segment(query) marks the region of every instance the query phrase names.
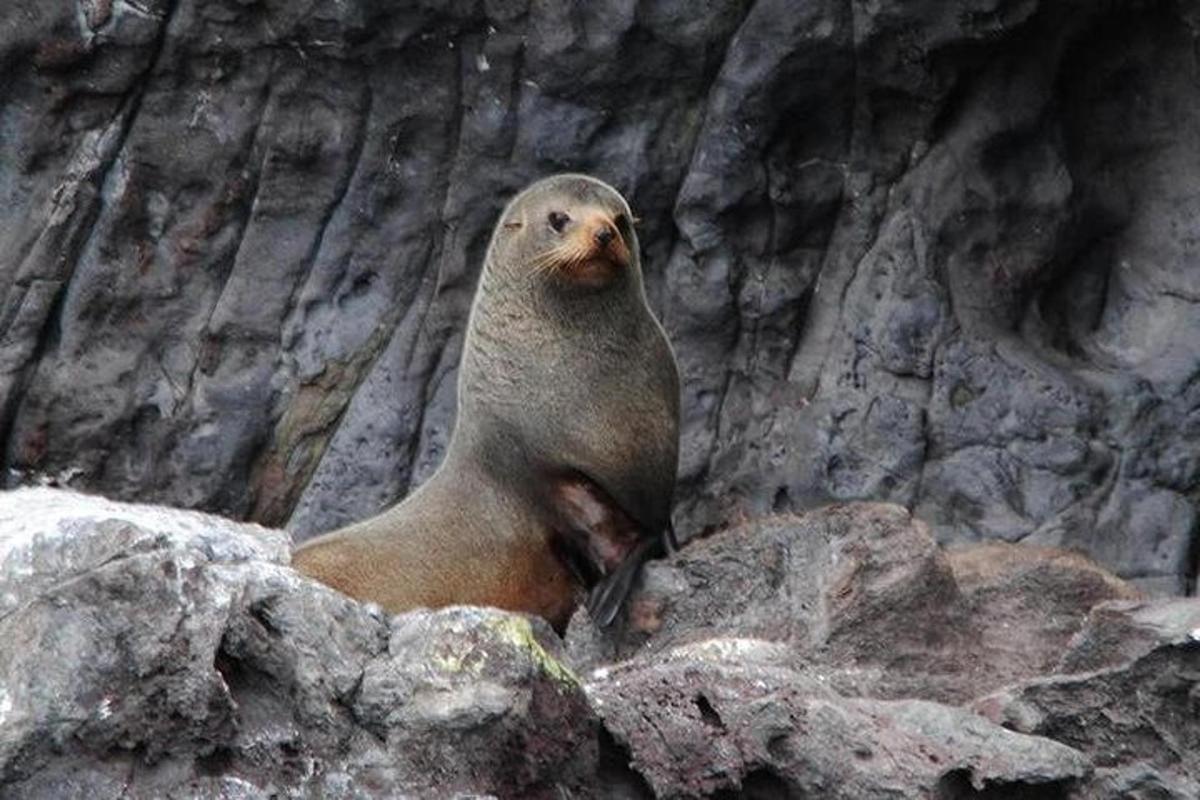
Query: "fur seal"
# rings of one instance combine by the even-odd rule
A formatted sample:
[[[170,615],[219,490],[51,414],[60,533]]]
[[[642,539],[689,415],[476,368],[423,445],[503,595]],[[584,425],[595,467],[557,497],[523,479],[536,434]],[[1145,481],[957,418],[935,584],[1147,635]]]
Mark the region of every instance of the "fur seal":
[[[587,175],[563,174],[540,180],[517,195],[504,210],[492,236],[469,317],[458,379],[458,416],[444,460],[432,476],[406,499],[377,516],[305,542],[293,554],[293,565],[302,572],[359,599],[376,602],[391,613],[415,608],[474,603],[541,615],[561,631],[587,590],[593,619],[603,626],[613,622],[644,560],[674,547],[670,513],[678,460],[679,380],[675,359],[664,331],[647,304],[632,213],[617,190]]]

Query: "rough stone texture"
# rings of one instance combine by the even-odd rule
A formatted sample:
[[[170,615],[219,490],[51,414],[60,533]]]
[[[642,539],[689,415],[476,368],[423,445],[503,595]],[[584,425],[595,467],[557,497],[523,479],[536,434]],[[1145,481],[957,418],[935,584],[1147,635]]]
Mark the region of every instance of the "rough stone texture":
[[[546,649],[558,641],[546,624],[492,610],[464,608],[408,614],[391,620],[284,567],[287,535],[196,513],[124,505],[46,490],[22,490],[0,496],[0,788],[4,798],[185,797],[389,797],[487,789],[505,796],[558,797],[594,785],[598,754],[596,719],[575,676]]]
[[[994,539],[1076,547],[1154,592],[1184,593],[1194,581],[1200,468],[1200,179],[1200,85],[1195,81],[1200,15],[1189,0],[1003,0],[846,2],[623,0],[416,1],[81,0],[80,4],[7,2],[0,9],[0,437],[7,483],[46,481],[247,518],[309,534],[372,513],[403,494],[438,462],[450,427],[461,330],[486,237],[503,200],[528,180],[558,169],[589,169],[625,190],[641,217],[650,292],[676,345],[684,376],[684,432],[678,526],[689,535],[744,517],[854,498],[888,500],[919,510],[940,541]]]
[[[627,629],[610,640],[574,625],[566,649],[543,622],[494,610],[463,607],[386,617],[290,570],[285,533],[192,512],[126,504],[49,489],[19,489],[0,497],[0,798],[359,798],[487,796],[531,798],[818,797],[851,800],[1090,800],[1194,798],[1200,775],[1200,599],[1129,600],[1131,588],[1081,557],[1036,548],[986,545],[945,555],[904,508],[883,504],[852,504],[799,516],[783,515],[697,541],[650,571]],[[996,626],[1031,648],[1020,667],[1016,653],[985,627]],[[635,639],[643,645],[629,656],[599,665],[599,651],[615,652]]]
[[[637,659],[600,672],[588,684],[589,695],[617,742],[629,749],[633,767],[646,777],[657,798],[696,797],[736,791],[747,797],[818,797],[833,800],[872,800],[971,796],[968,790],[988,788],[998,797],[1018,797],[1036,790],[1060,790],[1090,772],[1090,764],[1071,748],[1004,730],[962,710],[919,700],[887,701],[844,698],[833,693],[819,681],[774,663],[768,646],[764,663],[758,663],[763,643],[750,640],[722,639],[682,647],[647,662]]]
[[[1108,602],[1099,604],[1092,609],[1084,626],[1073,639],[1061,659],[1060,668],[1068,672],[1080,672],[1114,667],[1143,656],[1164,642],[1177,643],[1200,642],[1200,604],[1191,599],[1151,602]]]
[[[1200,600],[1191,599],[1150,604],[1106,603],[1097,608],[1063,660],[1065,674],[1031,680],[975,702],[975,709],[1015,730],[1051,737],[1089,754],[1097,770],[1093,780],[1076,788],[1078,798],[1162,798],[1182,800],[1200,795]]]
[[[1098,602],[1136,598],[1140,592],[1079,555],[1049,549],[1005,544],[983,544],[942,552],[924,524],[896,505],[857,503],[820,509],[803,515],[779,515],[753,521],[693,543],[668,559],[649,563],[624,626],[612,635],[598,634],[582,610],[571,623],[566,640],[573,661],[593,666],[643,653],[658,653],[711,638],[752,637],[783,644],[792,668],[821,668],[829,684],[845,693],[890,698],[913,697],[963,703],[1013,681],[1052,672]],[[1121,632],[1100,648],[1106,653],[1137,639],[1135,632]]]
[[[954,577],[968,608],[967,614],[979,632],[976,657],[985,661],[988,682],[996,685],[1057,669],[1072,638],[1091,621],[1088,611],[1104,601],[1131,600],[1139,595],[1135,589],[1078,554],[1045,548],[1003,543],[992,543],[953,549],[947,555]],[[1123,630],[1122,635],[1110,637],[1106,645],[1115,648],[1136,636]],[[1096,648],[1106,654],[1113,652],[1107,648]]]
[[[921,700],[885,700],[842,696],[828,677],[834,668],[859,669],[851,651],[840,652],[846,663],[798,667],[787,644],[749,637],[710,637],[657,649],[577,678],[545,623],[489,609],[455,608],[383,618],[378,609],[349,600],[283,566],[288,541],[282,533],[196,513],[125,504],[46,489],[21,489],[0,496],[0,731],[0,796],[7,798],[90,798],[121,795],[202,798],[378,798],[488,794],[505,798],[651,798],[655,796],[828,796],[832,798],[1057,798],[1092,778],[1092,762],[1084,753],[1041,737],[1011,732],[967,710]],[[865,545],[873,539],[910,540],[944,566],[929,538],[896,507],[865,505],[810,520],[810,531],[863,524],[875,533],[845,537],[844,553],[858,552],[857,566],[839,579],[850,608],[903,599],[884,593],[890,575],[911,575],[904,565]],[[929,609],[902,602],[914,623]],[[841,618],[863,626],[863,617],[845,609]],[[1163,777],[1147,764],[1146,781]]]

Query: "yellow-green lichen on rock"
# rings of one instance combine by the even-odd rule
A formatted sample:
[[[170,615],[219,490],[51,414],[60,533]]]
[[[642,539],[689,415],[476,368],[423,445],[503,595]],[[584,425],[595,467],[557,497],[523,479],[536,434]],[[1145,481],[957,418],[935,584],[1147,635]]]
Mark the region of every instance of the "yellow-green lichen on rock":
[[[545,650],[535,636],[528,620],[515,615],[503,615],[489,620],[486,625],[506,642],[528,653],[531,660],[540,670],[565,689],[582,690],[582,683],[572,670]]]

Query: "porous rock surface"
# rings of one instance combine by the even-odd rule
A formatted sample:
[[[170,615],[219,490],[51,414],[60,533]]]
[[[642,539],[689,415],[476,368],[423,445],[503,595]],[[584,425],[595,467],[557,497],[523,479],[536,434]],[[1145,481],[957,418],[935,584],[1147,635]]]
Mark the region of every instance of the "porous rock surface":
[[[1096,606],[1062,658],[1062,674],[1028,680],[975,702],[974,709],[1015,730],[1049,736],[1089,754],[1097,770],[1081,790],[1082,796],[1101,800],[1200,797],[1200,602],[1186,600],[1151,603],[1109,602]]]
[[[927,527],[898,505],[857,503],[821,509],[804,515],[779,515],[750,522],[694,543],[670,559],[649,563],[625,625],[614,636],[597,636],[582,613],[567,632],[575,662],[597,664],[725,636],[756,637],[784,644],[793,664],[826,669],[825,678],[849,693],[885,697],[915,697],[961,703],[1012,681],[1053,671],[1091,608],[1102,601],[1136,599],[1140,592],[1079,555],[1037,547],[987,544],[944,552],[932,539]]]
[[[563,644],[543,622],[499,611],[464,607],[386,617],[287,568],[287,534],[194,512],[124,504],[52,489],[21,490],[0,497],[0,798],[497,796],[502,798],[799,797],[893,799],[1191,797],[1199,775],[1196,700],[1200,693],[1200,600],[1142,600],[1135,589],[1079,556],[1037,548],[945,553],[903,507],[853,504],[759,520],[691,543],[667,561],[651,564],[629,616],[615,633],[597,633],[580,611]],[[992,628],[1012,631],[1012,648]]]
[[[190,797],[230,798],[305,797],[349,798],[444,795],[481,789],[510,797],[561,797],[593,786],[597,760],[597,724],[577,678],[546,649],[557,641],[545,623],[492,610],[461,608],[388,617],[302,577],[289,568],[287,534],[192,512],[120,504],[51,490],[22,490],[0,495],[0,796],[7,798]]]
[[[1019,540],[1078,548],[1153,592],[1184,593],[1194,584],[1200,461],[1200,179],[1200,84],[1195,81],[1200,14],[1191,0],[853,0],[588,0],[337,0],[81,0],[77,3],[0,3],[0,457],[8,485],[46,480],[119,497],[203,509],[310,534],[369,514],[403,495],[438,462],[452,424],[454,379],[464,321],[487,236],[503,201],[529,180],[562,169],[590,170],[624,190],[639,214],[650,295],[675,344],[683,372],[683,457],[677,523],[689,535],[748,517],[846,499],[888,500],[919,511],[940,541]]]

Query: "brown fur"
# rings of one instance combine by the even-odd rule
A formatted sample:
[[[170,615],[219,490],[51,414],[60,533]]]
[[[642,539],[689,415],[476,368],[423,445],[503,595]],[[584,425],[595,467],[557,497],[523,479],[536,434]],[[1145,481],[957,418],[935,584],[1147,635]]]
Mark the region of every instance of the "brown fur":
[[[632,574],[653,548],[649,545],[667,529],[678,453],[678,376],[666,336],[646,305],[631,212],[615,190],[586,176],[566,175],[539,181],[508,205],[492,238],[469,321],[459,379],[459,416],[445,461],[430,480],[400,504],[375,517],[302,544],[293,555],[295,568],[356,598],[377,602],[390,612],[458,604],[489,605],[541,615],[560,629],[589,587],[621,577],[620,586],[605,594],[608,609],[619,607]]]

